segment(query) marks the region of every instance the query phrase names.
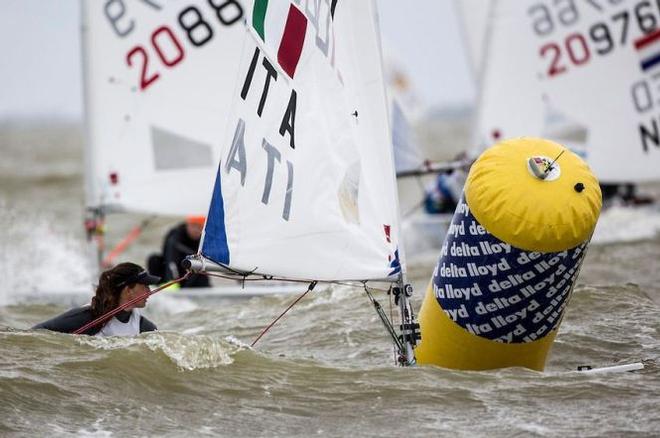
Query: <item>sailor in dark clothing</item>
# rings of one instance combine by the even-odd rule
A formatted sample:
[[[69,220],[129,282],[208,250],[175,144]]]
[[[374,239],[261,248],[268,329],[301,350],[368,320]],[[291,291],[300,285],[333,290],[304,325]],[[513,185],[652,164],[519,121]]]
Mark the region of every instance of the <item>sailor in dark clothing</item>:
[[[439,174],[434,182],[426,191],[424,201],[425,212],[431,214],[454,213],[461,197],[464,185],[467,177],[467,173],[461,169],[457,169],[446,173]]]
[[[608,207],[615,204],[629,206],[635,206],[651,204],[655,202],[653,198],[647,195],[641,195],[637,194],[637,186],[631,183],[617,184],[600,183],[601,192],[602,194],[603,206]]]
[[[150,255],[148,262],[148,266],[150,271],[163,276],[164,281],[169,281],[181,277],[184,273],[181,269],[181,262],[188,256],[197,253],[203,229],[205,218],[204,216],[188,216],[185,222],[178,225],[169,231],[166,236],[163,246],[163,251],[162,255]],[[180,283],[181,287],[210,287],[209,279],[206,275],[193,274]]]
[[[65,333],[72,333],[86,324],[149,291],[148,285],[157,284],[161,281],[160,277],[152,275],[135,263],[121,263],[113,268],[105,271],[100,275],[99,284],[90,305],[72,309],[51,319],[34,326],[33,329],[45,329]],[[143,332],[157,330],[156,325],[140,314],[140,309],[145,307],[148,298],[144,298],[98,326],[90,328],[83,334],[101,336],[133,336]]]

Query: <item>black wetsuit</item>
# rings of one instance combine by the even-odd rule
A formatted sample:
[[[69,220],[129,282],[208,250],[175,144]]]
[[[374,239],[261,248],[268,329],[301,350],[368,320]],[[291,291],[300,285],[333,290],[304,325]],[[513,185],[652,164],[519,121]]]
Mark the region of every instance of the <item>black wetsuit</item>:
[[[608,205],[613,202],[615,198],[620,198],[620,184],[609,184],[601,183],[600,185],[603,203]]]
[[[67,333],[72,333],[81,327],[95,319],[92,315],[91,308],[88,304],[87,306],[71,309],[66,312],[44,322],[35,325],[32,329],[45,329],[58,332]],[[145,317],[141,315],[140,324],[140,333],[157,330],[156,325]],[[123,311],[114,316],[120,321],[124,323],[128,322],[131,315],[131,311]],[[104,324],[100,324],[83,332],[83,334],[90,335],[94,335],[102,329]]]
[[[170,230],[166,236],[163,248],[162,262],[164,266],[158,271],[154,271],[153,259],[150,259],[148,263],[150,271],[162,276],[164,282],[170,281],[183,275],[180,264],[187,256],[195,254],[199,246],[200,241],[191,239],[186,230],[186,224],[183,223]],[[210,287],[209,278],[204,275],[194,274],[181,283],[181,287]]]

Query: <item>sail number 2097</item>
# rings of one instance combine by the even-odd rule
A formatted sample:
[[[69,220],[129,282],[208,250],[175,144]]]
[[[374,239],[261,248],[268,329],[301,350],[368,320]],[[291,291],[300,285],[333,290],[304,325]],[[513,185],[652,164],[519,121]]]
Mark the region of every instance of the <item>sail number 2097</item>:
[[[129,50],[126,56],[126,62],[128,66],[139,70],[139,78],[140,90],[145,90],[160,77],[162,67],[172,68],[179,64],[185,57],[185,49],[176,31],[169,26],[163,25],[158,27],[151,33],[150,44],[138,45]],[[201,47],[208,43],[214,36],[214,31],[211,23],[206,20],[202,12],[196,6],[187,6],[176,16],[180,29],[185,35],[188,41],[195,47]],[[215,14],[220,23],[224,26],[230,26],[242,19],[244,12],[240,4],[235,0],[207,0],[208,4]],[[118,32],[117,21],[111,21],[116,33],[121,36],[127,35]],[[119,0],[109,0],[109,4]],[[156,54],[155,59],[151,55]]]
[[[626,9],[606,13],[606,8],[621,4],[623,0],[582,0],[580,4],[582,8],[591,7],[603,15],[603,19],[590,25],[585,32],[574,31],[562,38],[544,43],[539,49],[539,55],[545,62],[545,74],[550,78],[566,72],[571,68],[585,65],[592,59],[592,55],[606,56],[618,48],[626,46],[631,40],[631,36],[648,34],[658,29],[660,22],[660,0],[641,0]],[[576,0],[558,0],[553,3],[557,9],[554,15],[548,6],[542,3],[536,4],[528,9],[533,31],[540,37],[549,36],[560,27],[568,29],[579,23],[581,15]]]

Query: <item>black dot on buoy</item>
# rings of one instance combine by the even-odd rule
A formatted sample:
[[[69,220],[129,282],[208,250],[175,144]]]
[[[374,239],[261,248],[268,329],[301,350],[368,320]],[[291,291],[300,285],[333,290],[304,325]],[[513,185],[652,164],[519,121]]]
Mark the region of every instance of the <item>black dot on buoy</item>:
[[[576,192],[581,193],[583,191],[585,187],[583,183],[577,183],[576,185],[575,183],[574,189]]]

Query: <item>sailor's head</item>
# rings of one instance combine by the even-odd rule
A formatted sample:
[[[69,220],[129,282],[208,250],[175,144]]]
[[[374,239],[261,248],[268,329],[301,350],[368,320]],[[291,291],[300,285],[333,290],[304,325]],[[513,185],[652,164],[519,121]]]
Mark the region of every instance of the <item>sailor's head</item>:
[[[95,296],[92,301],[92,309],[95,316],[99,316],[111,310],[144,294],[149,291],[149,285],[154,285],[160,282],[160,277],[152,275],[139,265],[129,262],[125,262],[103,272],[100,276]],[[134,308],[141,308],[146,305],[147,297],[134,303],[124,310],[130,310]]]
[[[199,240],[201,237],[206,218],[205,216],[194,215],[190,215],[186,217],[186,231],[189,237],[193,240]]]

